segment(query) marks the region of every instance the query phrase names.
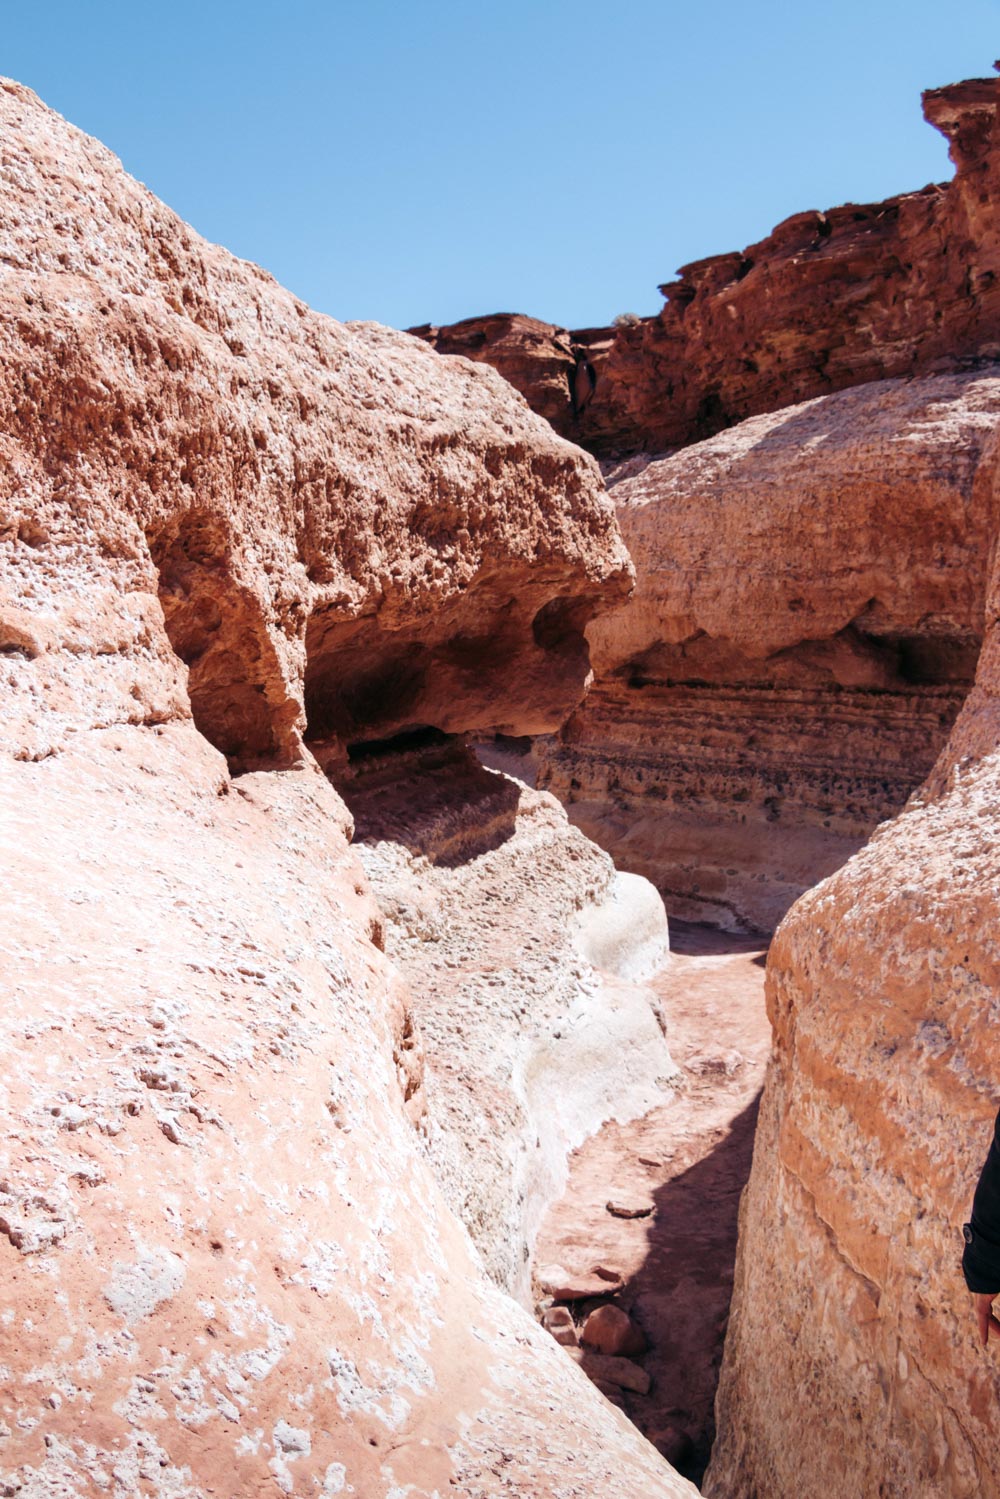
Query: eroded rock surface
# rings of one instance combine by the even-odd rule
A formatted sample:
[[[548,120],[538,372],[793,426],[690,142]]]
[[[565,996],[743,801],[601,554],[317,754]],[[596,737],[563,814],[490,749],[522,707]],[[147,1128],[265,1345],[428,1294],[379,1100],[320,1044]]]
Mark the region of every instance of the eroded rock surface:
[[[5,727],[43,753],[81,725],[168,719],[181,701],[177,657],[185,663],[195,720],[213,743],[242,765],[293,762],[303,736],[340,743],[381,738],[415,726],[536,731],[562,716],[583,691],[588,666],[581,627],[601,601],[628,592],[629,567],[595,468],[563,444],[488,367],[437,360],[421,342],[373,325],[341,326],[310,311],[258,269],[206,244],[125,174],[110,153],[60,122],[27,91],[9,82],[0,89],[4,135],[2,443],[9,478],[2,533],[13,550],[4,578],[4,644],[50,691],[44,712],[28,692]],[[47,595],[41,581],[59,577],[60,602]]]
[[[667,1459],[697,1483],[704,1473],[714,1433],[713,1409],[734,1272],[739,1197],[750,1170],[757,1104],[772,1041],[763,996],[765,954],[758,940],[680,924],[674,927],[675,952],[654,982],[668,1022],[671,1049],[683,1073],[680,1085],[663,1104],[636,1121],[607,1123],[573,1153],[566,1189],[544,1218],[538,1242],[539,1294],[572,1304],[569,1324],[556,1322],[567,1345],[583,1341],[595,1315],[615,1310],[640,1329],[646,1348],[633,1341],[629,1357],[640,1362],[651,1383],[645,1392],[620,1390],[614,1398]],[[615,1199],[642,1211],[642,1216],[620,1217],[607,1209]],[[584,1272],[596,1262],[616,1271],[614,1283]],[[552,1319],[568,1310],[557,1303],[542,1316],[552,1335]],[[562,1266],[561,1284],[546,1277],[545,1261]]]
[[[879,822],[895,813],[929,770],[971,684],[982,634],[985,580],[993,527],[992,489],[1000,398],[1000,365],[979,372],[876,383],[757,418],[666,458],[628,464],[611,492],[639,576],[634,599],[590,628],[596,686],[557,737],[536,742],[540,781],[568,804],[573,821],[612,853],[617,863],[654,881],[675,915],[770,931],[797,895],[842,864]]]
[[[0,336],[2,840],[6,903],[0,941],[5,1000],[0,1031],[0,1315],[5,1329],[0,1417],[0,1486],[25,1498],[57,1493],[171,1496],[289,1494],[676,1495],[691,1491],[516,1305],[492,1285],[437,1184],[414,1127],[426,1119],[421,1042],[407,985],[381,951],[383,921],[349,841],[352,819],[303,741],[337,774],[356,744],[417,729],[550,728],[581,692],[588,666],[581,631],[595,607],[629,587],[626,556],[592,464],[560,441],[492,371],[438,359],[419,342],[373,327],[343,328],[313,314],[258,270],[203,242],[121,171],[116,160],[12,83],[0,84],[2,329]]]
[[[343,791],[356,822],[356,847],[386,919],[386,949],[407,977],[427,1060],[428,1152],[447,1199],[469,1229],[492,1277],[530,1306],[529,1260],[541,1215],[566,1182],[566,1155],[605,1120],[637,1118],[669,1097],[679,1075],[666,1045],[660,997],[642,981],[663,965],[669,953],[663,904],[647,881],[617,875],[609,858],[573,828],[555,798],[481,766],[461,744],[435,742],[357,757]]]
[[[858,1494],[994,1496],[1000,1492],[996,1455],[1000,1438],[1000,1379],[994,1354],[980,1348],[960,1267],[961,1226],[987,1146],[997,1101],[996,1028],[1000,971],[996,821],[1000,813],[998,584],[995,574],[986,606],[987,631],[975,687],[932,774],[906,810],[840,871],[798,902],[776,935],[768,965],[767,998],[776,1043],[761,1110],[751,1178],[743,1204],[734,1304],[718,1400],[720,1432],[705,1492],[719,1499],[823,1492],[839,1499]]]

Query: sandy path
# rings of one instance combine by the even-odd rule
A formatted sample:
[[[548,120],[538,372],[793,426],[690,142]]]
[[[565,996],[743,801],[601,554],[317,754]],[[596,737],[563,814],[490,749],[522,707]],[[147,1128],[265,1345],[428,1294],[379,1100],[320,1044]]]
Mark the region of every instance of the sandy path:
[[[675,1059],[685,1070],[685,1083],[668,1104],[627,1125],[608,1124],[573,1154],[566,1193],[550,1210],[542,1226],[534,1263],[557,1263],[578,1272],[602,1262],[622,1268],[626,1286],[614,1299],[642,1326],[651,1347],[641,1361],[653,1380],[649,1395],[626,1394],[621,1404],[651,1439],[671,1426],[691,1439],[686,1458],[676,1465],[697,1482],[704,1471],[714,1431],[713,1403],[733,1277],[739,1196],[750,1169],[756,1111],[771,1039],[763,1002],[764,939],[742,938],[672,922],[673,958],[657,980],[668,1021],[668,1040]],[[607,1212],[608,1200],[654,1208],[650,1216],[626,1220]],[[598,1302],[578,1302],[572,1308],[581,1318]]]

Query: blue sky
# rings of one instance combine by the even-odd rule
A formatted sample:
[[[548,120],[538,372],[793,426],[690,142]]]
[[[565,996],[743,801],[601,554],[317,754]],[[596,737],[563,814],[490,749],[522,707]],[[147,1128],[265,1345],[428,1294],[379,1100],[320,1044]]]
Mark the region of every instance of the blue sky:
[[[117,151],[127,168],[205,235],[262,264],[313,306],[341,318],[371,318],[400,327],[500,310],[523,311],[570,327],[607,322],[620,311],[655,312],[661,303],[655,287],[686,261],[750,244],[791,212],[881,197],[951,175],[944,143],[921,118],[920,89],[990,72],[1000,52],[1000,0],[753,0],[683,0],[424,0],[423,4],[365,0],[120,2],[116,0],[5,0],[0,11],[0,71],[30,85],[52,106]]]

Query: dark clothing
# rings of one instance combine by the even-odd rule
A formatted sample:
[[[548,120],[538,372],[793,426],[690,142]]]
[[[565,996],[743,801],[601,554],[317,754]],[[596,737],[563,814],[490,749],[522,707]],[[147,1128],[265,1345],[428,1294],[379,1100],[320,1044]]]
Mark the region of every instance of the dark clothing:
[[[994,1138],[980,1176],[974,1197],[971,1222],[966,1231],[967,1240],[962,1262],[963,1272],[970,1292],[994,1295],[1000,1293],[1000,1114],[998,1114],[994,1129]]]

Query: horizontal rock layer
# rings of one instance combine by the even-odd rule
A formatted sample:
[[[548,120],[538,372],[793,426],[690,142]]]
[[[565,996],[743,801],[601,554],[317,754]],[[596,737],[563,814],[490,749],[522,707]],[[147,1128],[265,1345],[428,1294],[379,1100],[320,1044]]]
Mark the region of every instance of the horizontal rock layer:
[[[567,1154],[606,1119],[632,1119],[669,1097],[678,1075],[664,1038],[660,1000],[639,980],[667,959],[667,921],[658,895],[646,882],[617,876],[610,859],[571,826],[556,799],[479,765],[462,745],[444,742],[356,759],[343,791],[356,825],[355,845],[385,917],[386,950],[408,979],[426,1063],[428,1157],[452,1207],[467,1226],[492,1278],[530,1307],[529,1261],[540,1216],[565,1184]]]
[[[991,1136],[997,1101],[996,1033],[1000,967],[996,821],[1000,813],[1000,656],[997,637],[1000,591],[995,574],[985,611],[989,626],[973,691],[931,776],[900,817],[879,830],[864,850],[794,907],[774,939],[768,964],[767,998],[776,1043],[760,1115],[752,1174],[743,1202],[735,1294],[718,1401],[719,1436],[704,1491],[716,1499],[878,1493],[894,1499],[919,1494],[991,1499],[1000,1492],[996,1455],[1000,1432],[1000,1382],[993,1354],[981,1348],[960,1268],[963,1223]]]
[[[571,331],[508,315],[473,318],[448,328],[415,328],[443,353],[458,352],[494,364],[558,430],[599,455],[656,451],[699,440],[749,416],[874,380],[956,367],[964,360],[1000,355],[1000,145],[997,114],[1000,79],[974,79],[924,94],[924,116],[948,138],[955,180],[874,203],[794,214],[757,245],[683,266],[677,280],[660,288],[667,300],[659,314],[606,328]]]
[[[123,172],[117,161],[14,84],[0,84],[0,232],[0,845],[6,878],[0,957],[5,1000],[0,1028],[0,1309],[7,1332],[0,1406],[0,1488],[9,1493],[197,1496],[259,1493],[399,1495],[599,1492],[667,1496],[691,1492],[518,1306],[490,1283],[428,1165],[422,1133],[434,1127],[413,998],[384,952],[385,924],[350,841],[351,817],[307,746],[340,778],[360,746],[405,732],[553,728],[582,691],[588,668],[583,629],[595,610],[627,592],[631,572],[593,462],[558,440],[495,373],[461,361],[446,365],[418,341],[371,326],[341,327],[312,313],[258,270],[203,242]]]
[[[675,915],[770,931],[797,895],[843,863],[881,820],[894,814],[931,768],[972,680],[982,631],[985,578],[993,522],[992,483],[1000,402],[999,374],[985,371],[871,385],[758,418],[667,458],[629,465],[611,493],[638,572],[633,600],[589,628],[597,685],[555,738],[536,740],[539,782],[562,798],[578,826],[612,852],[618,863],[654,881]]]

